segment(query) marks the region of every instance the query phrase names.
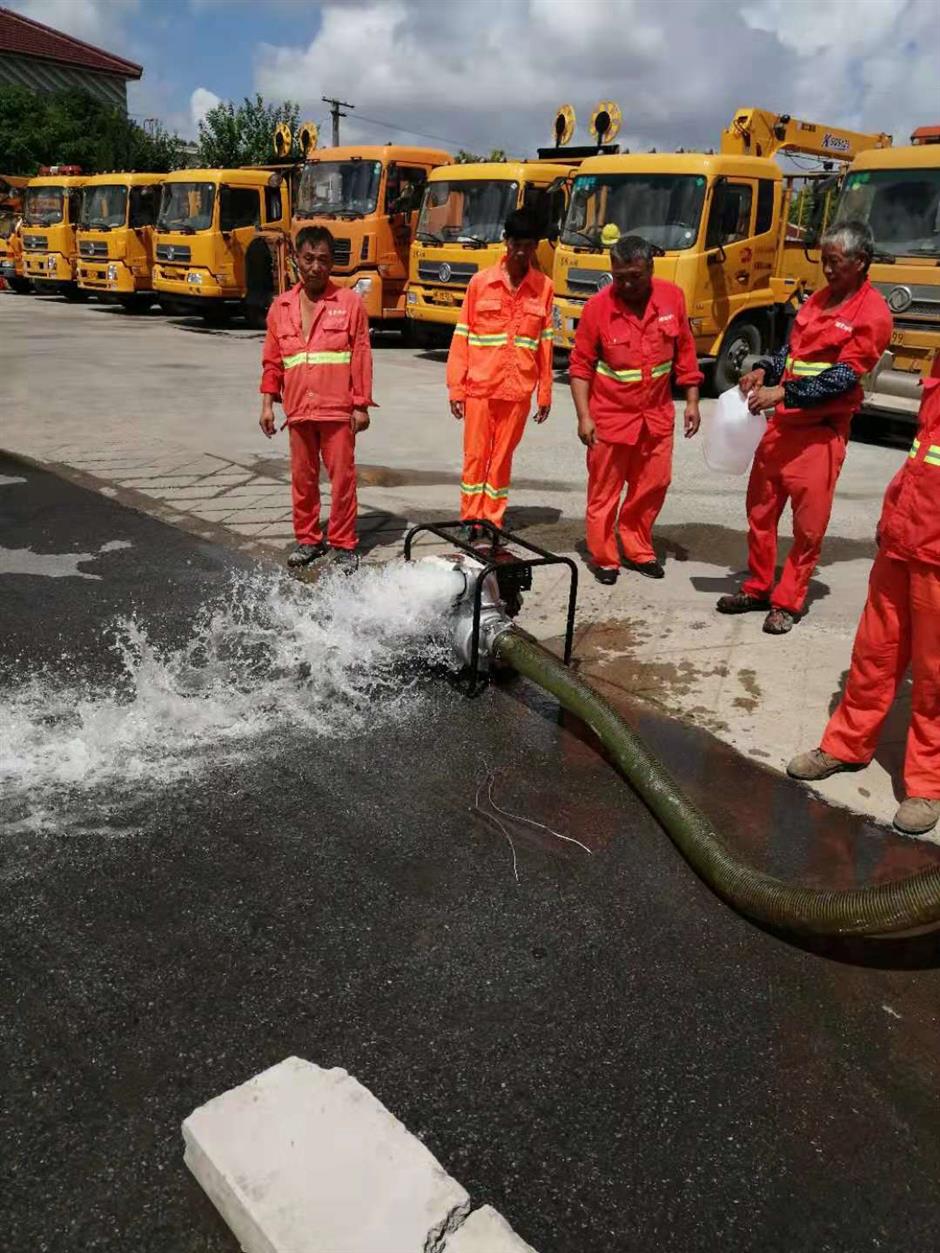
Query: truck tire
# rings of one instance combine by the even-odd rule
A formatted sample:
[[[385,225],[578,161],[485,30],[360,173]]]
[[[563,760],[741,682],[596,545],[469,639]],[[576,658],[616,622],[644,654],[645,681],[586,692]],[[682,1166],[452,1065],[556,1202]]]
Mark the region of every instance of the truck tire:
[[[154,302],[154,297],[150,294],[142,292],[119,297],[118,302],[125,312],[132,314],[139,314],[147,312],[152,306]]]
[[[86,289],[82,289],[72,284],[64,285],[60,293],[66,301],[73,303],[84,303],[90,300],[92,293]]]
[[[250,246],[246,255],[246,284],[245,315],[248,325],[255,329],[265,329],[267,313],[275,293],[274,269],[271,254],[267,244],[262,240],[256,240]]]
[[[183,302],[175,300],[171,298],[159,298],[158,302],[160,310],[164,315],[172,317],[187,317],[191,312],[190,308]]]
[[[728,328],[723,339],[720,351],[713,370],[713,388],[717,395],[732,387],[738,382],[742,372],[741,365],[746,357],[758,354],[762,351],[763,336],[761,327],[754,322],[742,319]]]
[[[29,280],[19,276],[7,279],[7,284],[14,293],[19,294],[29,294],[32,290],[32,285]]]

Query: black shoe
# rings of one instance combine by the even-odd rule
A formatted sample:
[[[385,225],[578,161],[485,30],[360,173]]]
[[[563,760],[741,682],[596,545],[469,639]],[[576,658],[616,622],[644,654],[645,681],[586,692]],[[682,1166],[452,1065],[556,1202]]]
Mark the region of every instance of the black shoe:
[[[326,547],[322,542],[318,544],[298,544],[288,557],[287,565],[292,568],[302,568],[308,566],[327,552]]]
[[[331,563],[345,574],[350,575],[357,571],[359,567],[359,556],[356,550],[334,548],[332,551]]]
[[[652,562],[640,563],[628,561],[624,563],[626,568],[634,571],[646,577],[654,579],[661,579],[665,576],[665,571],[662,565],[658,561],[654,560]]]
[[[717,612],[725,614],[737,614],[755,611],[766,611],[771,609],[769,600],[765,597],[754,596],[743,592],[738,592],[720,597],[716,604]]]
[[[593,572],[596,580],[603,585],[612,585],[616,583],[619,575],[619,570],[616,568],[595,567]]]

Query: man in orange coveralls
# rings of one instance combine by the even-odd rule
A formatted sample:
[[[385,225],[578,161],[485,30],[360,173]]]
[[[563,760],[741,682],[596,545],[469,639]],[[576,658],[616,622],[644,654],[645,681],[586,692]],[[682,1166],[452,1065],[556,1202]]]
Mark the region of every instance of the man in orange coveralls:
[[[870,577],[868,598],[860,619],[844,694],[826,728],[820,747],[793,759],[788,766],[790,776],[816,782],[840,771],[859,769],[872,760],[881,728],[909,663],[912,671],[911,716],[904,769],[906,798],[893,819],[897,830],[919,836],[933,829],[940,816],[940,355],[934,359],[932,376],[924,380],[919,430],[908,458],[887,489],[877,535],[879,548]]]
[[[301,282],[273,301],[269,311],[263,353],[261,429],[268,438],[275,434],[274,400],[282,401],[290,438],[294,530],[298,544],[287,560],[290,567],[306,567],[326,553],[320,521],[319,469],[321,456],[330,476],[332,499],[327,537],[335,564],[348,574],[357,568],[355,439],[370,423],[368,409],[372,402],[372,363],[367,314],[357,293],[332,285],[333,237],[325,227],[305,227],[298,233],[294,250]]]
[[[540,234],[537,220],[524,209],[509,215],[504,228],[506,254],[499,264],[480,271],[470,281],[448,356],[447,377],[451,414],[465,424],[460,516],[468,522],[471,536],[474,520],[485,520],[501,527],[508,501],[513,454],[523,434],[529,414],[533,391],[537,390],[536,423],[542,423],[548,417],[551,403],[553,338],[552,319],[553,285],[533,264]]]
[[[653,278],[653,247],[639,236],[626,236],[611,246],[611,285],[588,300],[580,318],[570,362],[571,389],[578,418],[578,437],[587,448],[588,486],[586,537],[595,576],[602,584],[614,584],[619,574],[618,532],[628,567],[654,579],[665,575],[652,547],[651,529],[662,507],[670,484],[675,417],[671,392],[672,375],[686,392],[685,435],[689,439],[700,429],[699,388],[702,378],[681,289],[670,282]],[[630,484],[622,507],[619,502],[625,484]]]
[[[870,228],[863,222],[846,222],[833,227],[822,239],[822,267],[828,286],[813,294],[796,315],[788,344],[740,379],[751,411],[775,410],[755,455],[747,491],[749,574],[738,593],[719,598],[717,610],[729,614],[768,609],[763,629],[774,636],[788,632],[801,614],[829,520],[837,481],[844,460],[851,421],[863,398],[860,378],[875,366],[890,340],[893,319],[884,300],[867,279],[874,246]],[[788,499],[792,504],[794,541],[778,583],[774,585],[778,522]]]

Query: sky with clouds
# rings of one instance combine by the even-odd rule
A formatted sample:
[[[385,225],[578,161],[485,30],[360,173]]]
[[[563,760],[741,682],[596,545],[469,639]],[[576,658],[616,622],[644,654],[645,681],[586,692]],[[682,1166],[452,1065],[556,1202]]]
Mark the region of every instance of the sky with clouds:
[[[737,108],[756,105],[830,125],[891,132],[902,143],[916,125],[940,121],[940,88],[936,74],[937,0],[328,0],[319,4],[306,0],[3,0],[7,7],[143,64],[143,80],[129,87],[129,109],[140,119],[156,117],[187,138],[195,135],[197,119],[219,98],[236,99],[259,90],[271,102],[292,99],[329,134],[324,94],[339,97],[357,105],[344,125],[343,142],[419,142],[484,151],[497,146],[522,156],[549,142],[556,106],[569,101],[580,118],[577,142],[589,142],[585,124],[599,99],[618,100],[625,118],[620,143],[635,150],[710,147]]]

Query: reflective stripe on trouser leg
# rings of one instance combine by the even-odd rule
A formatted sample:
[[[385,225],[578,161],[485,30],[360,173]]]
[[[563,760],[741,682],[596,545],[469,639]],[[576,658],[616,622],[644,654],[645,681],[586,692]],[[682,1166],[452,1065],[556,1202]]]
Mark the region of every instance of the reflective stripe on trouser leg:
[[[320,458],[320,424],[312,421],[301,421],[288,424],[291,462],[291,484],[294,532],[297,543],[315,545],[322,542],[323,535],[320,523],[320,499],[319,480]]]
[[[615,531],[617,512],[625,482],[632,446],[623,444],[608,443],[598,439],[587,451],[588,486],[585,525],[588,550],[594,565],[611,568],[620,568],[620,558]]]
[[[644,427],[638,442],[630,448],[630,455],[627,466],[627,491],[618,520],[618,530],[624,554],[628,561],[643,564],[656,560],[652,542],[652,528],[663,506],[671,480],[673,445],[673,430],[661,436],[653,435]]]
[[[772,605],[798,615],[803,611],[810,582],[819,558],[830,517],[838,478],[845,458],[846,442],[831,428],[823,426],[800,432],[799,427],[789,433],[785,444],[793,449],[780,469],[783,490],[792,503],[794,542],[783,566],[780,579],[770,595]]]
[[[320,441],[322,459],[330,476],[331,492],[331,506],[327,537],[329,543],[333,548],[354,549],[357,545],[357,496],[355,462],[355,439],[348,419],[341,421],[323,421],[316,424],[321,428]]]
[[[763,437],[756,451],[749,478],[746,499],[746,510],[748,526],[748,558],[749,576],[742,585],[741,592],[756,597],[769,597],[775,575],[777,551],[777,533],[779,520],[786,503],[786,495],[781,478],[778,446],[781,429],[772,426]]]

